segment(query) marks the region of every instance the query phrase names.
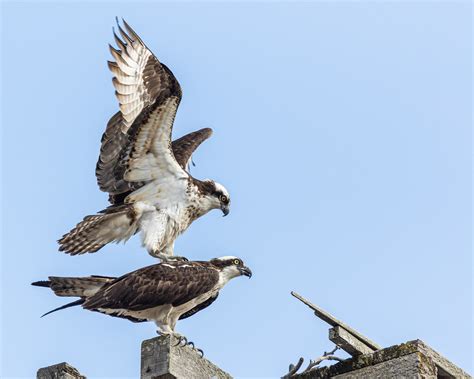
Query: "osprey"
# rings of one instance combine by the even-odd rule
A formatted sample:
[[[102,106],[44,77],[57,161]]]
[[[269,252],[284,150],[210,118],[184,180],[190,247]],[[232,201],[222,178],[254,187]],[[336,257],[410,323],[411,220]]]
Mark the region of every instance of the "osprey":
[[[49,277],[49,281],[37,281],[31,285],[51,288],[57,296],[74,297],[80,297],[80,299],[46,313],[47,314],[73,306],[80,305],[85,309],[102,313],[116,317],[124,318],[134,322],[154,321],[157,326],[159,334],[174,334],[179,336],[174,330],[177,321],[191,316],[212,304],[216,299],[220,291],[229,280],[242,275],[251,277],[252,272],[238,257],[227,256],[206,261],[175,261],[157,264],[142,268],[117,278],[113,277],[95,276],[78,278],[72,277]]]
[[[102,138],[100,153],[96,168],[96,175],[100,189],[109,193],[110,206],[94,215],[87,216],[59,240],[60,250],[72,255],[96,252],[108,243],[127,240],[140,230],[143,244],[151,255],[168,261],[173,254],[175,239],[188,228],[192,222],[213,209],[221,209],[225,216],[229,213],[230,197],[224,186],[212,180],[199,180],[191,176],[187,169],[193,153],[198,146],[212,134],[212,130],[207,128],[191,133],[171,143],[172,126],[182,93],[178,82],[171,71],[155,57],[129,25],[124,21],[125,32],[117,22],[122,39],[113,31],[118,48],[109,47],[115,61],[107,63],[114,76],[113,81],[120,109],[109,121]]]

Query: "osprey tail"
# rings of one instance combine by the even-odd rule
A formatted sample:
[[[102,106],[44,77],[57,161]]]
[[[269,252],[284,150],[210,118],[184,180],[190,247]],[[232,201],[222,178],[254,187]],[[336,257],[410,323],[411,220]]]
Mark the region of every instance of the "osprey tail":
[[[96,276],[84,277],[58,277],[50,276],[48,281],[39,281],[31,283],[33,286],[37,286],[51,288],[57,296],[66,297],[88,297],[94,294],[105,284],[113,281],[115,277]]]
[[[56,311],[83,304],[88,297],[94,294],[104,285],[114,280],[114,277],[92,276],[83,278],[73,277],[49,277],[49,281],[41,281],[33,282],[32,285],[35,286],[51,288],[57,296],[66,297],[81,297],[81,299],[77,300],[54,309],[42,315],[41,318]]]
[[[134,210],[132,205],[122,205],[120,206],[112,206],[101,212],[99,214],[87,216],[68,233],[63,236],[58,242],[60,245],[59,250],[72,255],[96,252],[108,243],[124,241],[130,238],[137,231],[137,224]]]

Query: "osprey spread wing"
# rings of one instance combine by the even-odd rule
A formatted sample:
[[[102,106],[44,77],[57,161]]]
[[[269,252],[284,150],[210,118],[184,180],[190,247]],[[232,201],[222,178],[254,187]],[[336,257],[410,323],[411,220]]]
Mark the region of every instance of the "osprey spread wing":
[[[31,284],[36,286],[49,287],[59,296],[72,297],[78,297],[81,299],[52,310],[44,315],[76,305],[80,305],[85,309],[127,319],[135,322],[152,321],[157,325],[159,334],[174,334],[175,325],[177,321],[191,316],[210,305],[217,297],[220,291],[230,279],[243,275],[250,277],[252,274],[249,268],[244,265],[241,259],[234,257],[220,257],[207,262],[176,262],[162,263],[150,266],[137,270],[118,278],[99,276],[93,276],[80,278],[62,277],[49,277],[49,281],[40,281]]]
[[[221,209],[225,216],[229,211],[230,198],[227,190],[221,185],[211,180],[202,181],[192,177],[187,170],[192,153],[213,132],[209,129],[201,129],[171,143],[171,133],[176,112],[181,99],[181,88],[173,73],[155,57],[129,25],[124,22],[125,30],[118,26],[121,38],[113,32],[118,49],[109,46],[114,60],[108,65],[114,75],[113,82],[120,109],[110,120],[103,135],[99,159],[95,170],[100,189],[109,193],[109,199],[112,205],[97,214],[88,216],[59,240],[60,250],[73,255],[94,252],[111,242],[125,241],[140,230],[144,246],[151,255],[164,259],[173,255],[174,240],[196,219],[213,209]]]

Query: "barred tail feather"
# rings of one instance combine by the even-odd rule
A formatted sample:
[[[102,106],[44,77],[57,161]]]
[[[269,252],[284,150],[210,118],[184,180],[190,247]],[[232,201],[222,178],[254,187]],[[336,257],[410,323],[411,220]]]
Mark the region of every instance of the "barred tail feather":
[[[33,286],[47,287],[52,289],[57,296],[66,297],[72,297],[76,296],[85,298],[93,295],[104,285],[114,280],[114,277],[95,276],[85,277],[57,277],[51,276],[48,281],[40,281],[32,283]]]
[[[51,281],[37,281],[30,284],[34,286],[45,287],[50,288],[51,286]]]
[[[89,277],[49,277],[49,281],[39,281],[31,283],[34,286],[51,288],[57,296],[68,297],[80,297],[80,299],[66,304],[52,310],[42,315],[41,318],[51,313],[71,307],[83,304],[89,296],[91,296],[106,284],[116,279],[115,277],[95,276],[91,276]]]
[[[134,211],[132,206],[121,206],[117,209],[106,209],[103,214],[87,216],[68,233],[63,236],[58,242],[60,245],[59,250],[72,255],[96,252],[108,243],[124,241],[128,240],[137,231],[137,225]]]

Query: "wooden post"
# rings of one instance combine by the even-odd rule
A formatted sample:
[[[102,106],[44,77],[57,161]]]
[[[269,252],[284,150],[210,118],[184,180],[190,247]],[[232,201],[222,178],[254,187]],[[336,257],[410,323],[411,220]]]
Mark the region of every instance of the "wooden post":
[[[225,372],[208,360],[202,357],[200,353],[188,346],[177,346],[178,341],[175,337],[169,336],[162,336],[151,339],[142,341],[141,352],[141,368],[140,379],[172,379],[176,378],[195,379],[232,379],[231,375]],[[65,362],[42,368],[37,371],[37,379],[87,379],[79,371]]]
[[[198,379],[214,378],[221,379],[228,379],[232,378],[229,374],[225,372],[211,362],[206,359],[201,357],[200,353],[188,346],[177,346],[178,340],[174,337],[168,335],[146,340],[142,342],[141,353],[141,379],[171,379],[175,378]]]
[[[86,379],[86,377],[80,374],[80,373],[77,369],[65,362],[42,368],[37,371],[37,379]]]

